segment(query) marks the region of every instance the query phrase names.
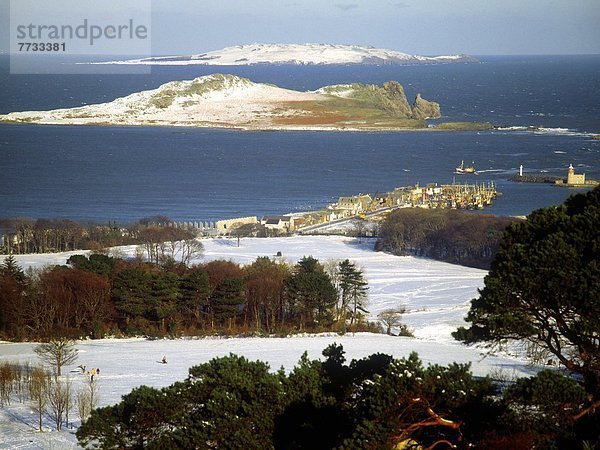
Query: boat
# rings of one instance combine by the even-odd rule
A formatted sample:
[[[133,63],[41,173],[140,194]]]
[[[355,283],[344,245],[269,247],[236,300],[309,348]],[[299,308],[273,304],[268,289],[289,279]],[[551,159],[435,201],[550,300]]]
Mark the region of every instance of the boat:
[[[474,160],[472,164],[468,165],[465,167],[464,163],[464,159],[460,165],[455,168],[455,172],[453,173],[460,174],[477,174],[476,170],[475,172],[474,162]]]

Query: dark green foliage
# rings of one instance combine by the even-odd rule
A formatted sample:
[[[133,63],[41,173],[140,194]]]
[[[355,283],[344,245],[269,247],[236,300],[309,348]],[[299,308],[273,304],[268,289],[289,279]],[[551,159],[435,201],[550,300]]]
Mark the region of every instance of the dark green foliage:
[[[208,275],[206,271],[199,267],[194,267],[180,277],[180,285],[179,296],[177,302],[177,308],[179,312],[185,315],[192,315],[196,321],[200,320],[203,309],[207,304],[210,291],[210,287]]]
[[[468,329],[459,329],[455,334],[456,338],[469,342],[487,341],[502,342],[507,339],[523,339],[529,343],[534,356],[553,356],[570,371],[581,374],[586,389],[594,404],[600,406],[600,341],[598,334],[600,327],[600,203],[600,187],[587,193],[573,196],[560,206],[541,209],[533,212],[525,222],[513,224],[505,233],[503,244],[495,259],[479,298],[473,300],[466,320],[472,324]]]
[[[12,254],[4,258],[4,262],[0,266],[0,276],[4,277],[11,278],[16,282],[22,284],[25,280],[25,275],[21,267],[17,263],[15,258]]]
[[[466,365],[423,367],[416,354],[399,360],[378,353],[346,364],[343,347],[334,344],[323,351],[324,361],[309,361],[305,354],[296,368],[287,377],[283,372],[271,373],[266,364],[231,355],[191,368],[188,379],[161,390],[141,387],[124,396],[121,404],[96,410],[76,434],[81,445],[93,445],[97,442],[99,448],[168,448],[321,449],[344,448],[350,449],[387,448],[409,438],[426,447],[441,439],[465,446],[470,442],[476,442],[484,432],[492,427],[501,409],[491,407],[484,413],[490,391],[490,382],[473,380]],[[421,422],[431,420],[429,409],[458,425],[451,427],[435,424],[419,426]]]
[[[510,386],[505,393],[505,398],[515,403],[519,403],[525,405],[535,405],[539,407],[542,412],[554,414],[561,414],[573,409],[573,406],[585,401],[586,397],[586,393],[582,386],[574,380],[555,371],[549,370],[542,370],[535,377],[518,379],[513,386]]]
[[[85,255],[73,255],[67,260],[67,264],[71,264],[75,268],[91,272],[107,277],[111,277],[115,268],[118,259],[102,254],[91,254],[88,259]]]
[[[411,439],[427,447],[437,441],[443,439],[456,443],[463,441],[463,445],[478,438],[484,424],[479,414],[488,402],[487,397],[492,391],[489,382],[473,380],[468,365],[453,364],[447,367],[433,366],[424,368],[414,352],[409,358],[391,361],[386,370],[366,379],[361,386],[362,390],[357,407],[359,411],[358,419],[351,437],[345,440],[345,448],[388,448],[393,444]],[[423,426],[413,426],[420,423],[431,422],[432,417],[427,409],[456,424],[457,428],[447,427],[431,423]],[[466,428],[461,424],[476,421],[477,426],[469,434],[465,433]]]
[[[582,448],[582,443],[587,442],[593,445],[600,443],[600,416],[596,414],[586,414],[580,419],[574,422],[573,417],[587,401],[587,394],[584,388],[573,379],[554,370],[542,370],[534,377],[518,379],[515,384],[507,389],[504,395],[504,399],[511,412],[505,419],[517,429],[527,430],[543,448],[556,448],[573,449]]]
[[[112,292],[115,302],[116,309],[127,318],[140,317],[147,317],[151,316],[151,309],[147,300],[151,297],[152,283],[152,275],[145,267],[131,266],[119,272],[114,281]]]
[[[77,430],[77,436],[81,445],[104,449],[115,448],[140,449],[151,448],[162,448],[158,444],[170,440],[169,426],[176,424],[185,409],[185,404],[175,384],[174,386],[160,390],[145,386],[141,386],[124,396],[120,404],[105,407],[95,410],[88,420]]]
[[[214,359],[208,363],[192,367],[188,378],[169,387],[159,390],[141,386],[125,396],[120,404],[96,410],[76,433],[80,444],[94,446],[97,441],[98,448],[157,449],[222,448],[266,449],[272,448],[272,437],[274,429],[274,419],[283,409],[283,376],[279,373],[270,373],[267,365],[260,362],[250,362],[244,358],[233,356]]]
[[[20,298],[24,295],[26,287],[26,278],[25,274],[20,266],[18,266],[13,255],[9,255],[0,266],[0,332],[7,331],[9,335],[20,335],[21,333],[18,326],[21,321],[19,311]]]
[[[406,255],[411,254],[463,265],[488,269],[499,247],[504,229],[518,219],[468,213],[454,210],[429,210],[416,208],[408,208],[395,211],[383,222],[380,228],[377,247],[399,255]]]
[[[341,302],[340,308],[342,319],[350,318],[350,325],[356,320],[360,319],[363,314],[368,312],[365,307],[367,299],[368,285],[363,276],[362,271],[357,268],[355,264],[346,259],[339,263],[339,286]]]
[[[270,373],[268,365],[260,362],[250,362],[244,358],[231,355],[190,369],[190,375],[187,381],[192,387],[190,392],[196,405],[191,424],[193,429],[204,429],[208,441],[216,448],[234,448],[263,449],[270,448],[272,440],[274,417],[282,412],[283,384],[283,375],[279,373]]]
[[[220,283],[212,293],[211,298],[212,307],[216,321],[222,323],[230,322],[241,313],[243,305],[245,301],[244,294],[244,279],[227,279]]]
[[[305,325],[312,326],[316,324],[323,325],[328,325],[332,319],[332,310],[337,300],[337,293],[329,277],[324,271],[322,265],[315,259],[311,257],[305,257],[300,260],[296,266],[296,272],[292,277],[288,279],[287,286],[288,293],[292,305],[297,311],[300,317],[300,328],[304,327]]]

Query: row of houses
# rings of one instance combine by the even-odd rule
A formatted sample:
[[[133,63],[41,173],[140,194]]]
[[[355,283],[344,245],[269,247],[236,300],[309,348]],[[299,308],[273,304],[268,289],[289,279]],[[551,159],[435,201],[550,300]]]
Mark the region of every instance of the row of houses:
[[[401,207],[471,209],[482,208],[491,204],[497,194],[495,184],[459,184],[443,185],[433,184],[399,187],[385,194],[362,194],[338,197],[338,201],[321,210],[291,215],[264,216],[259,220],[256,215],[209,222],[191,221],[156,223],[154,225],[175,227],[193,231],[199,235],[214,236],[235,234],[240,227],[249,226],[249,235],[253,226],[259,226],[271,234],[288,234],[304,227],[321,224],[345,218],[354,217],[365,218],[366,214],[375,211],[384,211]],[[8,233],[0,233],[0,249],[13,247],[18,236]]]
[[[451,184],[439,185],[434,183],[423,186],[418,185],[397,188],[390,192],[383,194],[363,194],[339,197],[337,202],[330,204],[324,209],[291,216],[267,216],[259,220],[255,217],[235,219],[217,222],[217,234],[227,234],[232,230],[247,223],[259,223],[268,230],[280,233],[289,233],[304,227],[315,225],[351,217],[365,218],[367,213],[406,207],[463,209],[480,209],[490,205],[498,194],[494,182],[486,184]]]
[[[329,205],[328,209],[335,212],[338,217],[343,217],[359,215],[381,209],[401,207],[445,208],[460,209],[478,209],[491,205],[494,198],[498,195],[494,182],[486,184],[452,184],[440,185],[433,183],[422,186],[417,185],[405,187],[399,187],[388,193],[371,195],[363,194],[347,197],[339,197],[338,202]]]

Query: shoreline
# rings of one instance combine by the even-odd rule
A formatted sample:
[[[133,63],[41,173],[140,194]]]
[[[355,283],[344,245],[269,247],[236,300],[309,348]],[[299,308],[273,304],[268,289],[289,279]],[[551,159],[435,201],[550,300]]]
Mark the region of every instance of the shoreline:
[[[440,128],[436,126],[410,127],[372,126],[368,125],[362,126],[346,126],[342,125],[306,126],[273,125],[265,126],[248,124],[188,123],[167,123],[133,122],[128,123],[112,122],[86,122],[63,120],[59,121],[47,120],[32,120],[4,119],[0,114],[0,124],[19,125],[71,126],[116,127],[152,127],[175,128],[210,129],[220,130],[268,132],[357,132],[365,133],[372,132],[452,132],[469,131],[473,132],[484,131],[500,131],[492,125],[487,123],[475,122],[460,126],[452,127],[457,122],[444,122],[450,126]]]
[[[432,132],[441,133],[462,132],[511,134],[558,135],[581,137],[597,140],[595,132],[567,129],[559,127],[555,128],[539,127],[508,127],[493,125],[484,128],[479,126],[488,123],[478,122],[472,122],[473,127],[459,127],[453,128],[449,127],[427,126],[417,128],[395,127],[375,127],[371,126],[359,127],[337,126],[264,126],[242,125],[212,123],[208,124],[174,123],[140,123],[94,122],[86,123],[62,121],[36,121],[12,119],[8,120],[2,118],[5,114],[0,114],[0,126],[8,125],[67,126],[90,127],[113,127],[128,128],[132,127],[173,128],[181,128],[209,130],[222,130],[244,132],[310,132],[353,133],[399,133]],[[442,122],[450,125],[458,122]]]

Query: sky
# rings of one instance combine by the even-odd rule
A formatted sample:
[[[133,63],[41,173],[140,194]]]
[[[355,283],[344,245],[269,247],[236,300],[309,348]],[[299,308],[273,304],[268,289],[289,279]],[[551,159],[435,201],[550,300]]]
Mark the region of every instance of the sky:
[[[312,43],[357,44],[391,49],[413,54],[434,55],[463,53],[476,55],[543,54],[600,54],[600,0],[347,0],[148,0],[151,9],[152,25],[152,53],[156,55],[198,53],[222,48],[226,46],[253,43]],[[10,19],[7,11],[10,0],[0,0],[0,50],[8,49]],[[52,2],[38,2],[40,14],[46,16],[57,11],[57,0]],[[45,13],[40,10],[45,7],[54,9]]]

